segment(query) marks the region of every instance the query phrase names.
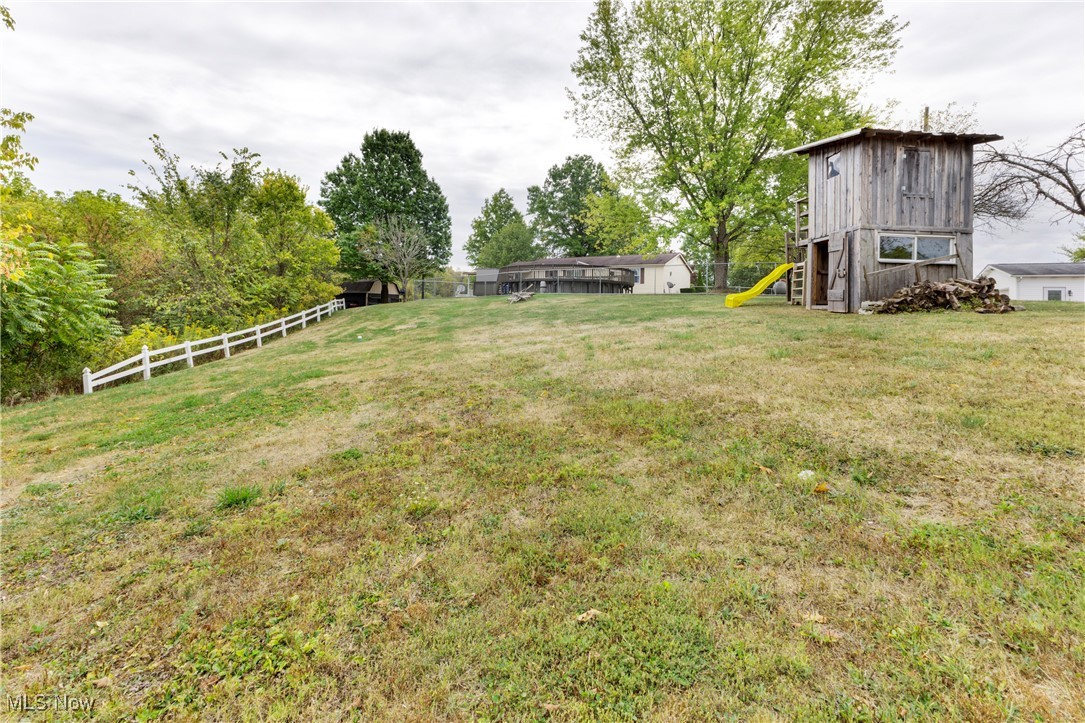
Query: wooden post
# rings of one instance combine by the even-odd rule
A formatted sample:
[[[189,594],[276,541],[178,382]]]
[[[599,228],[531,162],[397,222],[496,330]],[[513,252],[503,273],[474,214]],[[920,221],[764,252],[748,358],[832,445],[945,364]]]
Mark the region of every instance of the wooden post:
[[[191,345],[191,341],[184,341],[185,357],[188,368],[192,368],[194,365],[194,361],[192,353]]]
[[[84,394],[91,394],[93,391],[93,383],[91,379],[91,370],[88,368],[84,368],[82,375]]]
[[[286,338],[287,332],[285,316],[281,321],[281,336]]]
[[[150,353],[147,345],[142,345],[142,360],[143,380],[149,380],[151,375],[150,362]]]
[[[262,347],[262,326],[257,325],[256,330],[256,343],[257,347]]]
[[[226,358],[230,358],[231,354],[230,352],[228,334],[223,333],[222,337],[224,356]]]
[[[307,328],[307,311],[302,311],[301,325],[303,329]]]
[[[320,322],[321,318],[321,307],[319,306],[317,307],[316,308],[316,321]]]

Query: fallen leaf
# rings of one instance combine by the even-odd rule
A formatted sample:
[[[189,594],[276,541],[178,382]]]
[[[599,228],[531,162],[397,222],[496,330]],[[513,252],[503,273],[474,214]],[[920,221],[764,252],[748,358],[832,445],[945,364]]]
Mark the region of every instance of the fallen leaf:
[[[761,465],[755,463],[755,465],[761,472],[766,474],[773,475],[774,471],[771,469]]]
[[[553,712],[560,709],[560,705],[555,704],[544,703],[546,704],[542,704],[542,707],[549,712]]]
[[[818,623],[826,623],[826,618],[822,615],[815,612],[807,612],[803,617],[804,621]]]
[[[113,682],[111,678],[107,677],[103,677],[93,681],[93,686],[100,688],[108,688],[113,686]]]
[[[812,491],[816,494],[826,494],[829,490],[829,485],[824,481],[818,483]]]
[[[589,622],[599,616],[603,615],[603,613],[596,609],[592,608],[581,614],[576,617],[578,622]]]

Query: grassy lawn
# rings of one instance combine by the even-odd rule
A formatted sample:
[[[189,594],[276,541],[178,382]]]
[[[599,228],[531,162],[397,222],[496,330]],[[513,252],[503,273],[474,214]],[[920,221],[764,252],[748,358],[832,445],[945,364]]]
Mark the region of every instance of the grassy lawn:
[[[257,352],[97,393],[3,410],[3,694],[91,696],[105,719],[582,720],[1085,720],[1085,304],[1030,303],[1026,312],[1004,316],[948,313],[886,317],[827,315],[763,300],[729,311],[720,297],[563,296],[510,305],[502,299],[437,300],[350,310]]]

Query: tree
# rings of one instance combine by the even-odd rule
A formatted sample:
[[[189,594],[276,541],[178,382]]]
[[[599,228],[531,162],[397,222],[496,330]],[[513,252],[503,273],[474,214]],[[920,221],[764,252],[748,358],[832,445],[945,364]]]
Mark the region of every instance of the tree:
[[[384,276],[393,278],[399,283],[402,300],[406,300],[407,285],[410,279],[417,278],[435,267],[429,256],[431,242],[425,235],[421,227],[410,220],[396,215],[392,215],[374,224],[374,232],[368,236],[368,242],[363,245],[362,252],[379,268],[384,271]]]
[[[542,258],[546,251],[536,244],[529,228],[521,221],[513,221],[498,231],[482,249],[478,257],[478,266],[489,268],[499,268],[515,262],[532,260]]]
[[[119,331],[111,315],[113,303],[102,262],[93,258],[84,244],[74,241],[64,233],[61,210],[62,202],[36,189],[19,175],[13,181],[0,184],[0,203],[4,210],[0,236],[0,303],[3,313],[0,323],[0,355],[3,367],[2,396],[7,403],[22,397],[34,397],[70,388],[77,382],[79,369],[91,358],[95,345]]]
[[[320,209],[306,203],[306,191],[295,177],[277,171],[266,173],[253,192],[251,206],[257,230],[264,242],[264,275],[266,283],[266,300],[273,307],[279,309],[307,308],[325,302],[339,293],[340,288],[331,282],[331,274],[339,260],[339,251],[332,238],[333,226],[331,219]]]
[[[426,259],[435,266],[444,266],[451,256],[451,223],[447,201],[436,181],[425,173],[422,163],[422,155],[408,133],[378,129],[366,134],[360,147],[361,157],[349,152],[336,168],[326,174],[321,184],[320,204],[332,220],[340,240],[344,270],[355,273],[375,270],[365,266],[366,260],[355,254],[362,232],[372,224],[386,224],[394,215],[418,227],[429,243]]]
[[[658,254],[662,247],[660,234],[647,210],[631,195],[624,194],[612,183],[608,182],[606,190],[602,193],[589,195],[585,200],[585,210],[582,216],[588,234],[596,240],[598,254],[605,255],[638,254]]]
[[[853,127],[867,117],[855,108],[856,84],[868,73],[888,65],[898,46],[901,24],[885,15],[877,1],[767,0],[759,2],[700,1],[674,3],[639,0],[628,9],[614,0],[599,0],[581,37],[583,43],[573,69],[582,90],[573,95],[574,117],[584,132],[611,141],[621,173],[656,191],[655,204],[670,215],[674,231],[685,236],[689,243],[707,246],[715,263],[726,264],[732,247],[767,222],[777,223],[802,173],[803,160],[775,156],[780,150]],[[726,280],[717,275],[716,288],[724,288]]]
[[[528,213],[533,216],[531,225],[540,242],[546,247],[565,256],[584,256],[597,254],[599,250],[599,240],[590,234],[583,216],[587,209],[587,197],[605,192],[608,177],[603,166],[588,155],[568,156],[562,164],[551,167],[542,186],[532,186],[528,188]]]
[[[330,221],[323,212],[305,203],[305,191],[294,178],[280,172],[260,170],[259,155],[246,149],[235,149],[232,156],[219,154],[228,164],[182,172],[179,158],[165,149],[157,135],[151,139],[158,164],[145,163],[153,182],[130,185],[162,239],[163,257],[155,284],[153,322],[176,331],[192,323],[208,328],[233,328],[260,318],[273,318],[283,311],[296,311],[326,300],[337,292],[329,280],[337,258]]]
[[[466,256],[470,264],[477,266],[481,265],[478,259],[481,252],[490,242],[496,234],[510,224],[515,223],[523,224],[523,216],[516,208],[512,198],[505,189],[501,188],[483,203],[480,215],[471,222],[472,232],[465,245]]]
[[[1085,184],[1082,180],[1083,166],[1082,160],[1085,155],[1085,123],[1078,126],[1068,138],[1053,148],[1037,154],[1029,154],[1016,145],[1006,150],[991,148],[978,165],[979,170],[992,173],[1006,187],[1025,195],[1032,203],[1041,202],[1051,204],[1054,208],[1053,223],[1068,220],[1085,221]]]

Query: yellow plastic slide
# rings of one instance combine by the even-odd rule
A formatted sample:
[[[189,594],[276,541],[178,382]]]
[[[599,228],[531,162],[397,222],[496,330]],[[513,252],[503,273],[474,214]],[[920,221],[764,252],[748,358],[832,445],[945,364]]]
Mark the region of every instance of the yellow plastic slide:
[[[747,301],[761,294],[769,285],[773,283],[788,271],[794,267],[794,263],[788,263],[777,266],[774,270],[764,277],[753,287],[746,292],[728,294],[725,299],[725,305],[729,308],[735,308],[741,305]]]

